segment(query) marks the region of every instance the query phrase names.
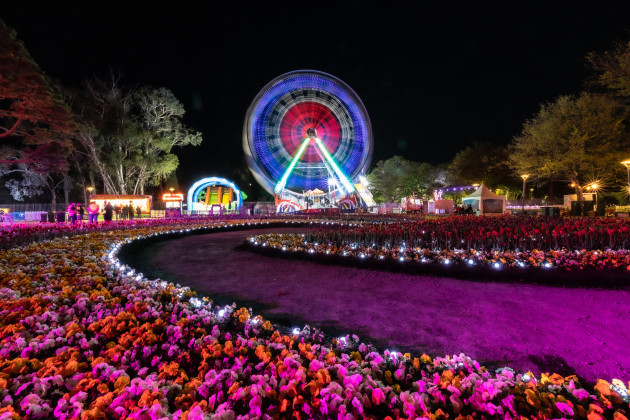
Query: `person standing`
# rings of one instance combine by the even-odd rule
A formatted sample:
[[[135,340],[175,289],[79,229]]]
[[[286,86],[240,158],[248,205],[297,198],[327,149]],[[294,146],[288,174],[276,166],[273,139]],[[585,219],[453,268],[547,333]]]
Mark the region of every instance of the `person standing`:
[[[70,203],[70,204],[67,209],[68,217],[69,220],[68,221],[72,224],[74,224],[76,221],[77,214],[76,207],[75,203]]]
[[[112,221],[113,213],[114,210],[112,205],[111,203],[106,201],[104,204],[105,204],[104,209],[104,221],[106,222],[110,222]]]
[[[77,206],[77,218],[79,222],[82,222],[84,220],[85,210],[84,206],[82,204],[78,203]]]
[[[134,214],[134,210],[132,201],[130,200],[128,205],[127,208],[127,209],[129,220],[133,220]]]
[[[135,210],[136,210],[137,217],[140,219],[141,218],[141,214],[142,210],[140,206],[137,206]]]
[[[92,201],[88,206],[88,213],[89,223],[98,223],[98,217],[100,209],[99,205],[94,201]]]
[[[128,217],[128,208],[125,204],[123,207],[122,203],[120,206],[121,210],[121,214],[122,220],[126,220]]]

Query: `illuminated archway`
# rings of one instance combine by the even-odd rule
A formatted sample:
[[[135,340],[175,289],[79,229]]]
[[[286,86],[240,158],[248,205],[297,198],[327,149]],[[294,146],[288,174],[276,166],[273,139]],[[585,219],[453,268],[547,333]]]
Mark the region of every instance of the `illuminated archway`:
[[[187,195],[187,209],[189,212],[197,210],[194,206],[194,203],[198,203],[200,193],[209,187],[220,186],[229,188],[235,193],[236,210],[240,210],[242,206],[242,194],[239,188],[231,181],[224,178],[216,177],[207,177],[195,182],[190,188]],[[202,211],[207,209],[198,209]]]

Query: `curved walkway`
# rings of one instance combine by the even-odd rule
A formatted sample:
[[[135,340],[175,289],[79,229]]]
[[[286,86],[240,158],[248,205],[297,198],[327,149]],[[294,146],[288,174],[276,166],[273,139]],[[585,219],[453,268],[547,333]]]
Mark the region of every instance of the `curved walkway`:
[[[250,234],[301,231],[294,228],[275,228],[188,236],[178,240],[159,242],[145,249],[134,264],[150,278],[159,277],[188,286],[222,304],[234,302],[241,306],[250,306],[270,320],[290,326],[310,325],[319,327],[329,334],[358,334],[361,340],[391,350],[408,351],[416,355],[442,356],[462,352],[491,368],[509,366],[520,371],[577,374],[587,381],[618,378],[626,382],[630,380],[630,291],[621,291],[555,288],[545,286],[466,281],[442,277],[422,276],[322,265],[306,261],[281,259],[254,254],[237,248]]]

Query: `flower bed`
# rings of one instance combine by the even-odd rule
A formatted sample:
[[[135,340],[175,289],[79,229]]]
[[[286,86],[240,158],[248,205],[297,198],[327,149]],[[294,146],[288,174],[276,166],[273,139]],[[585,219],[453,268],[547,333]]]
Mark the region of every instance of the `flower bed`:
[[[509,274],[523,274],[513,269],[538,268],[546,269],[559,268],[566,271],[601,271],[620,273],[614,277],[616,285],[626,285],[630,279],[630,251],[626,248],[630,239],[630,222],[616,219],[554,218],[505,216],[492,218],[457,217],[388,223],[363,223],[339,225],[332,229],[317,228],[305,234],[268,234],[249,237],[249,245],[292,252],[320,255],[340,256],[363,261],[414,263],[426,271],[431,271],[431,266],[456,267],[464,274],[472,274],[479,267],[495,270],[511,270]],[[596,248],[583,248],[592,245]]]
[[[286,334],[249,310],[232,306],[219,308],[187,288],[160,281],[149,281],[114,259],[121,244],[135,238],[175,231],[239,226],[243,221],[199,222],[154,224],[122,230],[96,231],[0,251],[0,418],[180,418],[184,419],[277,418],[463,418],[519,418],[607,418],[625,420],[630,410],[626,386],[618,381],[610,383],[600,380],[594,389],[584,390],[573,376],[520,374],[506,368],[491,373],[464,355],[440,358],[377,351],[351,335],[327,342],[318,330],[307,328]]]

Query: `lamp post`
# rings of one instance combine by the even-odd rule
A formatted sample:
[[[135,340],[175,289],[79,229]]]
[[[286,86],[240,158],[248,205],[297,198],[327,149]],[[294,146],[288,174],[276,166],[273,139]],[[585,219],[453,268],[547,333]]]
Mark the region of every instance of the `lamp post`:
[[[529,176],[529,174],[525,174],[521,175],[521,177],[523,179],[523,183],[522,202],[522,213],[525,214],[524,209],[524,201],[526,189],[526,181]]]
[[[88,192],[89,196],[91,196],[91,194],[94,189],[94,188],[90,186],[86,188]]]
[[[174,188],[172,187],[170,189],[169,187],[169,191],[171,192],[171,195],[174,191]]]
[[[595,199],[594,202],[594,209],[596,212],[597,208],[597,191],[600,186],[596,183],[594,183],[589,186],[594,192]]]

